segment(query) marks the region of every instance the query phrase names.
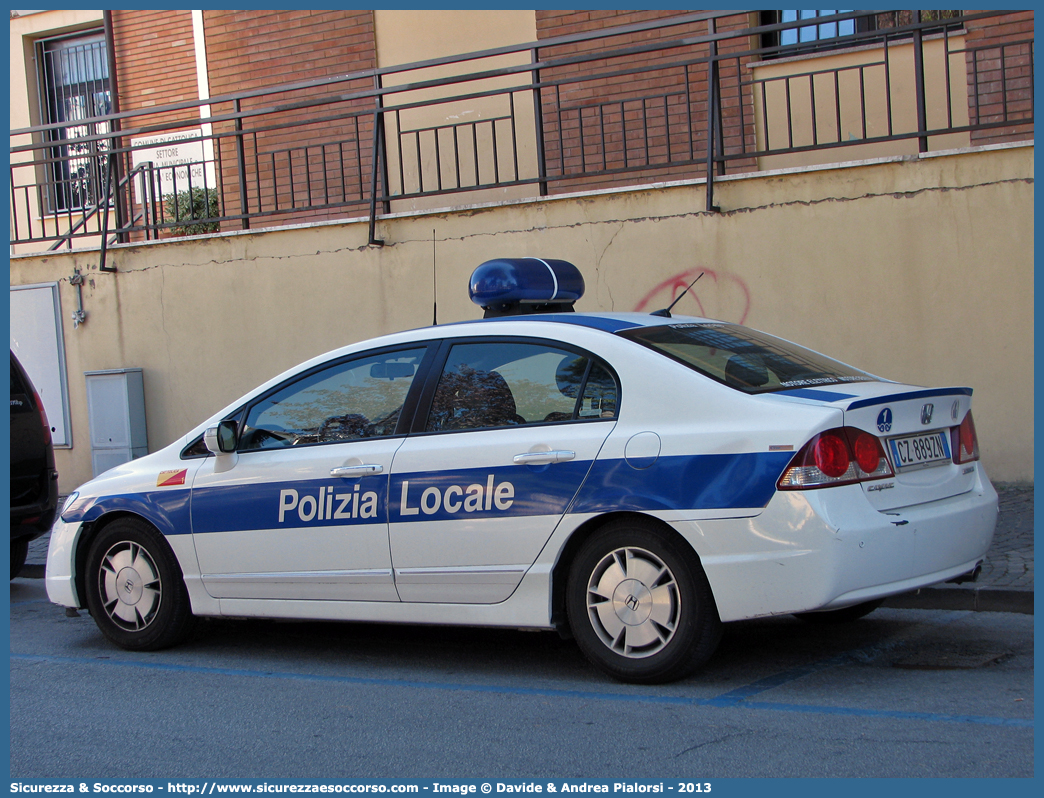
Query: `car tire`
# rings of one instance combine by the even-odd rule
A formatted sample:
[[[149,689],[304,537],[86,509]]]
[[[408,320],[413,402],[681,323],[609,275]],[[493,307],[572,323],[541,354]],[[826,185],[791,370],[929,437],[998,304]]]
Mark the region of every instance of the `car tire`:
[[[625,682],[653,684],[677,680],[692,673],[711,657],[721,636],[721,624],[707,579],[696,555],[683,540],[654,522],[638,519],[612,521],[583,543],[571,566],[567,591],[567,610],[570,628],[582,652],[592,664],[611,676]]]
[[[795,617],[809,623],[819,624],[846,623],[862,618],[877,609],[883,603],[884,599],[877,599],[835,610],[830,610],[815,612],[796,613]]]
[[[16,578],[22,569],[26,561],[28,552],[29,540],[26,538],[11,540],[11,579]]]
[[[116,520],[101,530],[90,546],[86,563],[86,592],[88,609],[102,633],[113,643],[128,650],[156,650],[174,645],[187,637],[195,622],[179,565],[170,547],[156,529],[141,520],[125,517]]]

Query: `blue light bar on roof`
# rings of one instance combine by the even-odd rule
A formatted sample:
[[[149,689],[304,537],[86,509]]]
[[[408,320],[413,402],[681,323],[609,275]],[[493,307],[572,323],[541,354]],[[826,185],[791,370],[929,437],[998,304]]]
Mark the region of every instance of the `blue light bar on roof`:
[[[469,295],[471,300],[488,311],[495,310],[504,311],[515,307],[517,312],[526,312],[520,305],[553,305],[555,310],[561,310],[563,306],[570,306],[583,295],[585,287],[583,278],[576,266],[566,261],[530,257],[526,258],[503,258],[486,261],[474,270],[469,283]]]

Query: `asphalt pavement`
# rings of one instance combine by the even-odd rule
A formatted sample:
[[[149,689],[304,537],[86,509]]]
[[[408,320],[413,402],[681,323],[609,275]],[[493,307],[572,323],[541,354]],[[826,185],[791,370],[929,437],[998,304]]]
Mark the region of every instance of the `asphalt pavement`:
[[[1018,484],[1001,484],[996,486],[999,496],[999,520],[992,544],[986,555],[979,577],[973,582],[939,585],[896,596],[886,601],[885,606],[906,609],[963,610],[1005,612],[1034,614],[1034,493],[1032,485]],[[26,564],[21,573],[22,577],[43,578],[49,535],[31,542]]]

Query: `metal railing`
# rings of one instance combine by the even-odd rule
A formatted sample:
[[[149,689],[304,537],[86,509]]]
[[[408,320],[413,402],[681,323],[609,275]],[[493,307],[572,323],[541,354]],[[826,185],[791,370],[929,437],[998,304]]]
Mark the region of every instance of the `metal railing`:
[[[82,121],[100,132],[75,139],[107,168],[77,177],[100,185],[82,186],[80,206],[55,202],[55,175],[70,172],[54,142],[63,135],[59,123],[12,131],[11,169],[12,244],[64,245],[134,241],[369,214],[371,243],[379,244],[375,224],[380,215],[426,197],[510,190],[533,196],[670,179],[707,178],[707,207],[714,209],[714,176],[758,169],[765,158],[908,140],[924,152],[938,136],[1033,135],[1033,36],[974,44],[970,31],[1004,12],[988,12],[921,21],[919,11],[904,15],[909,22],[816,42],[817,52],[779,45],[780,32],[807,25],[807,21],[751,25],[755,12],[700,12],[610,29],[416,63],[104,116]],[[858,11],[815,18],[818,26],[856,18]]]

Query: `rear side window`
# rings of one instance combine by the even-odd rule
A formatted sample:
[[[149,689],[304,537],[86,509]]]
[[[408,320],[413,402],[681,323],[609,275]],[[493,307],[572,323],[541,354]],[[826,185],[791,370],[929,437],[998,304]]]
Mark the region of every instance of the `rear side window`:
[[[620,334],[663,354],[711,378],[738,390],[752,394],[840,383],[874,381],[876,377],[803,347],[739,325],[723,323],[683,323],[626,330]]]
[[[497,341],[476,343],[455,344],[451,349],[436,390],[425,426],[427,432],[489,428],[616,417],[618,388],[613,376],[603,364],[588,356],[545,344]]]

